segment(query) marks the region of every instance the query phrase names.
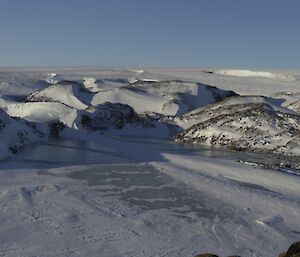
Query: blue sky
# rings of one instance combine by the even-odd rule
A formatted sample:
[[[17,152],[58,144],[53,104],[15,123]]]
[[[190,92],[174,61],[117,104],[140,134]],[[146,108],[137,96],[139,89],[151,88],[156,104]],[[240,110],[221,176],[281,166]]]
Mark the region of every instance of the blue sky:
[[[272,68],[300,68],[300,0],[135,0],[0,0],[0,66],[91,66],[114,67],[210,67]]]

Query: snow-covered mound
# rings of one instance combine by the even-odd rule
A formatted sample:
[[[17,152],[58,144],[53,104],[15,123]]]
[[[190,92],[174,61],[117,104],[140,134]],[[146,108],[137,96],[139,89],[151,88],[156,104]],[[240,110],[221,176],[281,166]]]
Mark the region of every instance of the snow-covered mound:
[[[242,77],[249,77],[268,78],[273,79],[290,80],[294,80],[294,78],[292,76],[281,73],[274,73],[265,71],[261,71],[243,70],[215,70],[217,71],[213,71],[210,73],[221,75],[233,76]]]
[[[9,116],[14,117],[18,117],[30,122],[38,123],[61,122],[70,127],[74,127],[74,122],[77,116],[77,110],[63,104],[54,102],[29,102],[25,103],[13,101],[7,97],[2,96],[0,99],[0,106]]]
[[[154,112],[172,116],[182,114],[197,107],[204,106],[208,104],[213,103],[231,95],[235,95],[235,93],[231,91],[227,91],[199,83],[195,83],[178,81],[150,81],[152,82],[145,81],[140,82],[135,82],[130,86],[119,88],[115,88],[96,94],[92,100],[93,105],[101,104],[105,102],[120,103],[127,104],[134,108],[137,113],[150,112]]]
[[[27,101],[36,102],[59,102],[79,110],[85,109],[89,106],[84,103],[88,101],[90,97],[89,93],[85,91],[79,83],[71,81],[60,81],[55,84],[31,94],[27,97]]]
[[[259,96],[232,96],[234,97],[229,97],[221,101],[214,104],[208,105],[207,108],[198,108],[181,116],[175,117],[174,120],[177,125],[183,129],[187,129],[196,124],[207,120],[214,116],[212,112],[216,112],[221,115],[226,115],[231,113],[233,109],[230,107],[235,106],[246,106],[246,107],[250,104],[264,104],[272,106],[273,109],[280,112],[284,112],[293,113],[293,111],[287,109],[281,106],[281,99],[276,99]]]
[[[299,127],[300,121],[300,115],[282,107],[276,105],[276,100],[262,97],[243,97],[239,96],[226,99],[218,103],[210,105],[206,107],[195,110],[183,116],[180,120],[181,124],[187,123],[190,127],[176,137],[176,141],[192,143],[203,143],[211,145],[222,146],[235,150],[258,151],[262,150],[285,154],[293,154],[300,155],[300,148],[298,143],[300,139],[300,131]]]
[[[10,153],[16,153],[22,150],[25,145],[38,140],[42,138],[43,134],[39,131],[33,125],[26,122],[20,119],[12,118],[8,115],[0,108],[0,159],[4,158]]]

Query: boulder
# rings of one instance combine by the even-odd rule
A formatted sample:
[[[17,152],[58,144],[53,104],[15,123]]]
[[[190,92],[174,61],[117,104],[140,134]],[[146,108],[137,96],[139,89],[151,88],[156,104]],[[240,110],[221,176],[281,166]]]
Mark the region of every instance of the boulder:
[[[300,257],[300,241],[298,242],[296,242],[292,244],[289,248],[287,252],[282,253],[277,257]]]

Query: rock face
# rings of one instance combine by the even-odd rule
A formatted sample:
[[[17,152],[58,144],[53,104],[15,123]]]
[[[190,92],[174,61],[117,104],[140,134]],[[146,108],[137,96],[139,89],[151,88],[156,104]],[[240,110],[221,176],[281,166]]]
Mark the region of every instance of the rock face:
[[[197,109],[180,117],[180,122],[190,124],[189,128],[177,135],[176,141],[180,142],[195,143],[204,143],[210,145],[222,146],[232,150],[239,150],[256,152],[263,151],[282,154],[289,154],[300,155],[300,147],[298,143],[300,140],[300,115],[277,105],[274,99],[270,99],[263,97],[246,97],[239,96],[228,98],[220,102]]]
[[[288,251],[280,254],[279,257],[300,257],[300,241],[294,243],[289,247]]]
[[[79,116],[80,124],[86,129],[94,131],[99,130],[106,130],[109,128],[113,128],[120,129],[124,127],[128,123],[133,123],[140,122],[141,119],[134,111],[130,106],[123,104],[115,104],[107,102],[107,103],[102,104],[94,107],[90,107]]]
[[[287,251],[287,252],[280,253],[278,257],[300,257],[300,241],[292,244]],[[199,254],[195,256],[193,257],[218,257],[217,255],[211,254]],[[233,255],[231,256],[227,256],[230,257],[241,257],[237,255]]]
[[[0,159],[6,157],[10,153],[16,153],[22,151],[25,145],[31,142],[36,141],[42,138],[43,134],[32,124],[18,118],[13,118],[8,115],[0,108]]]

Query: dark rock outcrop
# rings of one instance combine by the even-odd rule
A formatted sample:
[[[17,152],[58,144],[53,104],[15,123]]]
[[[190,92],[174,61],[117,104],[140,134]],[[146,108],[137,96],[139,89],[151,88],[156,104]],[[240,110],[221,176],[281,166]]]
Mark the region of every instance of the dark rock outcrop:
[[[292,244],[286,252],[281,253],[278,257],[300,257],[300,241]],[[205,254],[199,254],[193,257],[218,257],[218,256],[213,254],[207,253]],[[230,257],[242,257],[238,255],[230,255],[232,256],[227,256]]]
[[[228,98],[220,102],[197,109],[184,115],[178,119],[178,123],[185,124],[190,124],[190,126],[176,137],[176,141],[187,143],[203,143],[208,145],[225,147],[230,150],[254,152],[259,152],[263,151],[287,155],[299,153],[300,147],[300,115],[282,107],[273,99],[262,97],[245,97],[239,96]]]
[[[132,123],[137,122],[141,119],[129,105],[121,104],[116,104],[108,102],[94,107],[89,108],[83,112],[80,118],[80,122],[83,127],[89,130],[95,131],[96,130],[106,130],[109,128],[113,128],[120,129],[124,127],[128,123]]]
[[[300,257],[300,241],[294,243],[289,247],[288,251],[280,254],[279,257]]]

